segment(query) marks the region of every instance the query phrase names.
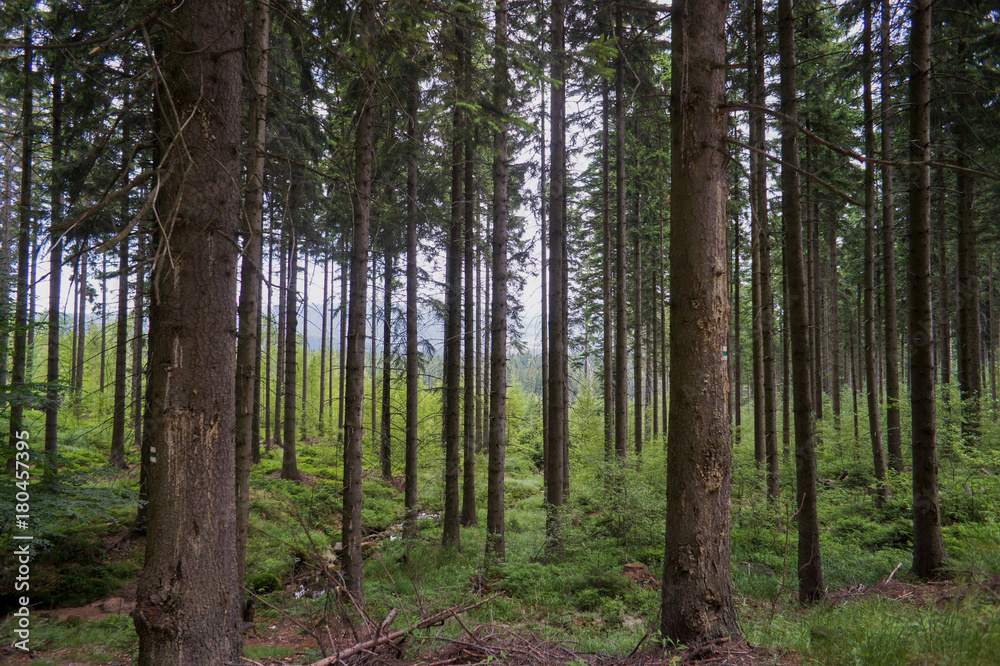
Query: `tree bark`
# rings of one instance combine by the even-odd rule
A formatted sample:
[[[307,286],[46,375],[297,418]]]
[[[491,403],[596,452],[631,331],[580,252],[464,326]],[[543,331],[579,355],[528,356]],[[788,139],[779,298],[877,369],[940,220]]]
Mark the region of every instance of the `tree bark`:
[[[63,108],[62,79],[64,60],[61,54],[57,54],[52,76],[52,140],[51,155],[53,175],[51,182],[51,205],[49,300],[46,380],[49,385],[46,393],[44,451],[50,456],[50,463],[54,469],[56,464],[59,400],[60,301],[63,241],[57,230],[63,222],[63,183],[59,171],[62,167],[62,112]],[[7,272],[3,270],[0,277],[6,287]],[[5,343],[1,348],[5,358],[7,348]],[[4,293],[2,298],[7,299],[8,295]]]
[[[725,120],[717,107],[724,102],[726,1],[696,2],[681,0],[674,5],[671,92],[672,159],[670,257],[671,328],[671,384],[665,557],[662,589],[661,632],[676,642],[740,636],[734,608],[730,560],[731,435],[728,414],[727,362],[724,357],[729,315],[726,261],[726,225]]]
[[[565,478],[564,473],[564,462],[566,439],[565,421],[568,414],[568,312],[566,308],[565,288],[568,271],[567,259],[565,109],[565,0],[553,0],[551,7],[551,90],[550,133],[551,155],[549,204],[549,237],[550,245],[549,274],[549,380],[548,387],[549,427],[546,439],[548,479],[545,499],[547,506],[547,553],[551,556],[562,551],[561,509],[564,503]]]
[[[474,439],[475,411],[475,333],[474,302],[475,298],[474,267],[474,184],[473,141],[470,137],[465,146],[464,175],[464,187],[465,197],[463,213],[464,243],[464,320],[463,431],[462,435],[463,449],[463,480],[461,525],[466,526],[477,525],[475,483],[475,443]],[[471,70],[471,61],[466,67]]]
[[[900,357],[897,306],[897,293],[894,215],[895,210],[892,166],[886,164],[881,167],[884,293],[886,382],[886,438],[889,467],[897,473],[903,473],[901,418],[899,406],[900,390],[899,361]],[[881,48],[880,55],[881,123],[881,159],[892,161],[891,66],[891,12],[888,0],[881,0],[880,25]]]
[[[342,555],[345,587],[357,599],[363,596],[362,525],[362,450],[365,351],[365,322],[370,234],[372,167],[374,159],[374,96],[377,72],[374,61],[374,43],[377,27],[376,0],[362,0],[360,7],[361,29],[359,48],[368,55],[360,71],[359,88],[355,111],[354,186],[351,192],[352,206],[352,241],[350,255],[350,296],[348,302],[347,346],[344,397],[344,479]]]
[[[384,285],[383,314],[383,358],[381,408],[380,453],[380,469],[382,477],[388,481],[392,480],[392,446],[390,429],[391,421],[391,336],[392,320],[391,316],[394,273],[394,257],[395,249],[391,243],[386,252]]]
[[[26,344],[29,251],[31,231],[31,191],[33,132],[32,60],[33,56],[31,17],[25,19],[23,31],[24,51],[21,121],[22,125],[22,141],[20,187],[18,207],[17,256],[16,296],[13,326],[14,332],[13,355],[11,369],[9,407],[9,447],[7,463],[7,471],[12,472],[15,467],[15,448],[18,441],[26,440],[23,430],[24,389],[27,351]],[[2,355],[6,358],[6,347]]]
[[[887,467],[883,439],[876,374],[875,301],[875,207],[876,203],[875,184],[875,166],[873,162],[865,161],[865,254],[863,275],[864,285],[864,320],[866,391],[869,417],[869,430],[877,488],[876,503],[879,507],[892,499],[891,489],[886,481]],[[872,159],[875,155],[874,117],[872,94],[872,81],[873,63],[871,29],[872,0],[867,0],[864,9],[864,28],[863,34],[864,48],[863,81],[865,154]]]
[[[240,279],[236,360],[236,479],[237,525],[237,579],[241,592],[246,583],[246,551],[249,527],[249,484],[254,432],[254,405],[259,403],[257,356],[260,344],[259,334],[261,287],[261,268],[263,260],[263,235],[265,143],[270,24],[270,0],[255,0],[253,5],[252,24],[253,35],[249,47],[251,101],[248,122],[249,127],[248,148],[250,159],[244,194],[245,221],[241,231],[244,239]]]
[[[639,230],[635,229],[633,233],[633,309],[634,327],[633,350],[634,421],[634,450],[637,457],[642,455],[644,427],[643,411],[644,403],[643,389],[642,320],[642,247]]]
[[[116,329],[114,397],[112,432],[108,464],[119,469],[126,469],[125,450],[126,390],[128,346],[128,250],[129,240],[126,236],[120,242],[118,250],[119,254],[118,307]],[[124,209],[122,223],[127,225],[127,209]]]
[[[301,476],[297,467],[296,436],[296,421],[297,407],[296,403],[297,337],[297,293],[298,267],[297,262],[298,242],[296,225],[299,221],[298,210],[301,203],[301,173],[293,170],[290,191],[290,204],[291,212],[284,231],[287,235],[287,275],[285,309],[284,392],[283,436],[281,478],[300,482]]]
[[[464,50],[467,46],[465,34],[467,27],[464,22],[468,14],[462,12],[455,20],[456,69],[454,86],[455,102],[453,117],[451,180],[451,204],[446,257],[446,307],[444,353],[444,402],[445,481],[443,529],[442,542],[445,547],[460,548],[460,504],[461,494],[459,480],[462,454],[460,425],[461,419],[461,310],[462,234],[464,195],[463,146],[467,136],[467,120],[465,112],[459,103],[464,92]]]
[[[508,245],[508,166],[507,105],[509,84],[507,55],[508,41],[508,0],[497,0],[495,11],[496,38],[495,43],[493,103],[502,115],[494,135],[492,233],[492,298],[490,322],[490,350],[489,451],[488,474],[486,557],[488,563],[505,560],[505,487],[504,480],[506,440],[507,367],[506,360],[507,333]]]
[[[931,0],[915,0],[912,6],[910,37],[910,156],[910,193],[909,319],[911,352],[910,366],[913,487],[913,556],[912,573],[921,579],[936,576],[945,556],[941,531],[938,480],[938,463],[936,437],[930,258],[930,171],[926,163],[930,158]]]
[[[615,109],[616,165],[615,186],[616,194],[615,303],[615,372],[614,379],[615,401],[614,412],[615,434],[615,452],[622,461],[627,455],[627,349],[626,326],[627,321],[626,298],[626,232],[625,199],[626,192],[625,177],[625,121],[624,56],[620,46],[615,63]],[[616,21],[615,36],[621,41],[623,29],[622,8],[616,4]]]
[[[235,365],[236,279],[238,248],[233,241],[239,232],[240,123],[242,4],[209,0],[188,0],[174,9],[163,35],[162,82],[158,89],[159,142],[164,159],[158,204],[163,243],[168,245],[170,258],[153,271],[157,284],[151,309],[149,525],[144,568],[137,587],[137,605],[132,614],[139,638],[139,665],[219,664],[240,661],[241,644],[236,536],[235,462]],[[198,123],[184,123],[193,114]]]
[[[808,301],[803,257],[798,143],[796,130],[792,122],[783,121],[781,125],[781,152],[782,214],[786,224],[785,249],[790,321],[790,335],[792,362],[796,465],[796,506],[798,510],[798,567],[800,603],[814,602],[822,598],[824,594],[817,511],[816,484],[816,467],[812,395],[812,385],[810,381],[811,349],[809,338]],[[780,88],[781,110],[786,118],[795,121],[797,114],[796,60],[794,38],[794,18],[791,0],[779,0],[778,21],[780,60]]]
[[[961,427],[963,440],[975,447],[980,436],[980,399],[982,391],[982,335],[980,323],[980,283],[978,274],[977,235],[973,206],[974,192],[974,179],[967,171],[959,170],[956,175],[958,239],[957,243],[958,303],[958,374],[960,395],[962,402],[962,416]],[[958,119],[956,129],[957,136],[958,167],[966,167],[968,144],[964,119]]]
[[[420,100],[420,87],[417,69],[414,65],[408,78],[407,123],[407,195],[406,210],[407,232],[406,276],[407,281],[406,302],[406,396],[405,419],[405,478],[404,501],[406,510],[403,539],[414,539],[418,534],[417,515],[418,507],[418,430],[419,353],[417,334],[418,238],[417,233],[418,155],[421,145],[417,121],[417,116]]]

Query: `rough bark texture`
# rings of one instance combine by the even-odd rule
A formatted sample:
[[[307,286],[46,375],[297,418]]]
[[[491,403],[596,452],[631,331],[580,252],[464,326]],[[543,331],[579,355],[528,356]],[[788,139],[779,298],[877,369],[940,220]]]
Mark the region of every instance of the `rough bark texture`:
[[[288,261],[285,307],[284,395],[283,436],[281,478],[296,481],[302,480],[297,465],[296,437],[297,391],[296,381],[297,361],[297,290],[298,268],[297,264],[298,244],[296,225],[298,218],[297,212],[301,203],[301,172],[296,177],[294,169],[290,189],[290,206],[292,210],[285,231],[287,235]]]
[[[474,302],[475,298],[474,267],[474,202],[473,143],[470,139],[465,145],[464,178],[465,203],[463,211],[464,251],[464,304],[463,429],[462,437],[463,447],[463,479],[461,524],[467,526],[477,524],[475,486],[475,443],[474,439],[475,411],[475,356],[474,352],[475,338]]]
[[[129,241],[127,237],[121,240],[118,250],[119,254],[118,306],[116,330],[114,399],[111,444],[108,464],[121,469],[126,468],[125,451],[126,389],[127,389],[128,325],[127,307],[128,303],[128,251]]]
[[[913,555],[912,574],[922,578],[936,576],[943,562],[945,554],[941,530],[938,491],[938,463],[936,437],[930,258],[930,169],[925,163],[930,159],[931,0],[915,0],[912,6],[910,41],[910,158],[914,165],[910,167],[910,212],[909,301],[911,408],[913,486]]]
[[[615,366],[614,381],[615,399],[614,414],[615,436],[615,450],[618,457],[623,460],[627,454],[627,349],[626,326],[627,319],[626,302],[626,268],[625,255],[626,251],[625,186],[625,121],[624,56],[619,52],[615,65],[616,70],[615,81],[616,193],[615,304]],[[622,27],[621,6],[616,4],[616,36],[621,38]]]
[[[370,57],[361,71],[359,91],[355,113],[354,184],[352,191],[352,240],[350,254],[350,294],[348,308],[346,367],[344,385],[344,480],[342,554],[345,586],[357,598],[362,594],[363,566],[361,549],[362,535],[362,455],[365,343],[365,322],[370,232],[371,189],[374,154],[373,128],[374,124],[374,93],[376,72],[374,61]],[[376,0],[363,0],[360,7],[362,30],[359,48],[370,52],[376,28]]]
[[[417,121],[417,115],[420,99],[419,78],[413,70],[409,78],[407,124],[407,198],[406,211],[407,233],[406,276],[406,394],[405,419],[405,481],[404,500],[406,511],[404,523],[404,538],[411,539],[417,537],[418,475],[418,412],[419,356],[417,332],[418,241],[417,232],[418,161],[419,139]]]
[[[875,164],[869,160],[865,164],[865,250],[863,276],[864,286],[864,333],[866,392],[869,420],[869,431],[877,489],[876,503],[880,506],[891,499],[891,488],[886,482],[887,466],[882,434],[879,397],[876,378],[877,371],[876,358],[877,342],[875,336],[875,208],[876,204],[875,183]],[[871,158],[875,158],[875,145],[872,88],[873,59],[871,39],[871,26],[872,0],[867,0],[864,9],[864,48],[863,81],[865,154]]]
[[[508,247],[508,151],[507,120],[504,116],[494,134],[492,237],[492,300],[490,322],[490,357],[489,442],[486,557],[489,562],[505,559],[505,487],[504,482],[506,439],[507,366],[506,361],[507,334]],[[504,115],[507,111],[508,81],[507,48],[507,0],[497,0],[495,14],[494,104]]]
[[[157,95],[158,137],[164,159],[158,207],[170,255],[160,255],[151,309],[149,525],[144,568],[138,584],[136,609],[132,613],[139,638],[139,664],[157,666],[238,662],[241,651],[239,588],[237,583],[235,469],[235,347],[237,247],[233,240],[239,232],[240,73],[243,20],[240,3],[209,0],[188,0],[174,9],[163,35],[162,83]]]
[[[549,273],[549,382],[549,427],[546,440],[548,481],[546,489],[548,549],[550,554],[561,549],[561,521],[560,510],[564,502],[565,477],[564,470],[566,435],[565,421],[568,414],[568,328],[565,289],[568,272],[567,252],[565,114],[565,63],[564,0],[553,0],[551,8],[551,50],[553,59],[551,66],[551,157],[549,206],[550,216],[549,242],[550,250]]]
[[[725,122],[717,107],[724,102],[726,1],[694,2],[684,0],[673,5],[672,132],[671,230],[670,235],[671,382],[668,453],[666,539],[661,611],[663,635],[680,642],[740,635],[734,610],[729,548],[731,468],[731,435],[728,417],[728,373],[724,356],[729,316],[726,261],[726,229]]]
[[[605,462],[610,461],[614,453],[615,433],[614,352],[614,320],[612,316],[612,238],[610,204],[610,100],[607,80],[601,77],[602,100],[602,241],[603,245],[602,270],[603,357],[602,374],[604,414],[603,423]]]
[[[790,122],[783,122],[781,126],[781,156],[784,163],[781,170],[782,198],[782,214],[786,225],[785,242],[786,273],[790,330],[796,469],[796,506],[798,510],[798,558],[799,600],[803,603],[819,600],[824,594],[817,511],[816,486],[816,468],[812,395],[810,379],[811,352],[805,270],[803,255],[798,143],[796,130]],[[779,0],[780,93],[782,114],[794,121],[797,115],[796,88],[796,64],[792,0]]]
[[[886,444],[890,468],[900,474],[903,470],[901,426],[901,416],[899,406],[900,378],[899,373],[899,338],[897,308],[897,292],[894,216],[895,207],[894,196],[893,169],[888,165],[881,165],[884,297],[886,400]],[[880,26],[881,150],[881,160],[892,161],[891,38],[890,32],[891,12],[888,0],[881,0]]]
[[[969,444],[977,445],[980,434],[980,400],[982,389],[982,334],[980,322],[980,283],[978,271],[977,233],[973,206],[974,194],[974,179],[967,171],[959,171],[956,175],[956,187],[958,191],[958,234],[957,251],[958,303],[958,374],[960,395],[962,402],[962,417],[961,426],[963,439]],[[959,167],[966,167],[968,145],[967,130],[964,126],[964,120],[959,120],[958,139]]]
[[[381,404],[380,447],[380,469],[382,477],[390,482],[392,478],[392,445],[390,428],[391,424],[391,386],[392,356],[391,352],[392,306],[393,284],[395,277],[394,259],[395,247],[389,247],[386,252],[383,303],[383,358]]]
[[[259,403],[257,356],[259,348],[259,339],[263,222],[266,111],[267,96],[268,49],[270,30],[270,0],[256,0],[253,5],[252,25],[253,37],[249,47],[251,101],[249,115],[249,165],[245,190],[245,219],[242,231],[244,240],[240,279],[236,368],[236,470],[238,579],[241,591],[245,584],[246,550],[249,522],[249,479],[254,432],[254,405]]]
[[[45,409],[45,433],[44,450],[49,454],[57,453],[59,378],[60,319],[60,303],[63,241],[55,229],[61,225],[63,213],[63,180],[57,176],[52,178],[51,189],[51,225],[53,229],[50,235],[51,246],[50,257],[49,301],[46,380],[49,384]],[[52,95],[52,169],[57,174],[62,164],[62,82],[63,58],[58,54],[53,72]],[[6,287],[7,270],[1,270],[0,277]],[[0,349],[7,350],[6,343]],[[8,295],[4,293],[3,297],[5,301]],[[54,458],[50,464],[56,464]]]

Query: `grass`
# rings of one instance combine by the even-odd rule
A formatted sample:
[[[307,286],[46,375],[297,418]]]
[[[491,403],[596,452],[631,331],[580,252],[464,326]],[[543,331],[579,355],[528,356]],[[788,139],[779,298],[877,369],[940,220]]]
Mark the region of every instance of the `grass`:
[[[829,418],[820,424],[818,458],[820,526],[825,582],[830,591],[860,590],[849,598],[805,608],[796,603],[796,529],[792,504],[794,471],[787,460],[781,465],[783,497],[772,505],[764,496],[747,428],[734,454],[731,552],[738,618],[745,637],[755,644],[795,652],[808,664],[1000,664],[1000,614],[993,589],[1000,576],[1000,428],[985,419],[982,441],[974,448],[960,441],[951,422],[942,425],[941,498],[943,529],[955,593],[930,601],[885,598],[862,592],[892,577],[902,585],[915,585],[908,577],[912,539],[907,472],[890,478],[894,499],[883,508],[874,508],[869,444],[864,433],[857,443],[848,416],[838,432]],[[401,493],[373,473],[364,480],[366,611],[377,621],[393,608],[400,609],[399,628],[418,617],[495,592],[505,593],[464,618],[467,624],[483,623],[545,638],[574,641],[579,650],[621,655],[629,653],[659,622],[660,590],[623,577],[624,565],[641,562],[658,578],[663,562],[666,457],[660,440],[649,442],[641,464],[605,468],[597,400],[582,391],[573,409],[572,493],[562,516],[564,555],[546,559],[537,400],[522,391],[513,402],[507,470],[507,562],[484,570],[486,458],[476,457],[479,525],[463,529],[461,550],[441,548],[442,479],[438,431],[425,418],[422,435],[419,538],[406,544],[399,537],[404,512]],[[275,477],[280,451],[270,451],[252,473],[248,581],[268,604],[258,604],[258,622],[323,626],[328,618],[351,613],[326,592],[336,579],[341,497],[339,451],[331,441],[316,439],[299,446],[299,466],[309,482],[296,484]],[[64,471],[59,485],[38,483],[36,491],[46,536],[35,557],[52,603],[82,603],[135,579],[142,553],[117,561],[103,553],[102,544],[131,520],[136,505],[135,478],[106,469],[106,440],[82,418],[65,431],[61,443]],[[59,653],[57,662],[101,663],[135,654],[135,635],[129,617],[72,623],[38,620],[32,635],[34,646]],[[247,656],[256,660],[301,658],[301,648],[277,644],[248,647]],[[455,622],[423,632],[424,636],[460,637],[465,630]],[[399,441],[394,459],[403,460]]]

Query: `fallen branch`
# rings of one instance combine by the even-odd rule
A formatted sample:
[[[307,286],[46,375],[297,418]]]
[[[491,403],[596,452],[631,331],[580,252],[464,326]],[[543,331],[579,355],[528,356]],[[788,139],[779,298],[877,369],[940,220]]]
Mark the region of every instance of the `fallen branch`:
[[[888,577],[885,582],[886,584],[892,581],[893,578],[896,572],[899,570],[903,563],[901,562],[896,565],[896,566]]]
[[[453,607],[428,617],[405,629],[399,630],[364,641],[339,651],[332,655],[308,665],[309,666],[328,666],[355,654],[401,638],[414,631],[445,623],[448,618],[477,608],[496,598],[500,592],[476,603],[459,608]]]

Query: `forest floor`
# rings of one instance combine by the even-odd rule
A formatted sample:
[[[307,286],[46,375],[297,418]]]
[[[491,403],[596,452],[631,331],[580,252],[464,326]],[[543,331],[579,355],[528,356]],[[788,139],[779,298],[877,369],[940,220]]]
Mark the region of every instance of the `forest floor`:
[[[570,664],[574,666],[676,666],[684,664],[750,666],[798,666],[812,661],[794,650],[756,646],[745,640],[724,639],[675,648],[657,644],[647,632],[627,655],[612,655],[583,649],[573,640],[550,640],[506,624],[466,623],[460,618],[462,608],[442,609],[447,617],[431,626],[440,627],[447,621],[457,621],[463,633],[445,637],[415,630],[394,641],[387,641],[344,657],[344,663],[367,664],[378,666],[442,666],[489,663],[531,666],[542,664]],[[284,656],[259,659],[244,658],[241,663],[251,666],[308,665],[318,658],[349,650],[400,627],[374,629],[349,625],[341,614],[332,614],[307,626],[290,614],[280,613],[276,616],[264,617],[245,630],[244,648],[251,653],[270,653]],[[943,608],[983,594],[1000,604],[1000,575],[978,582],[950,580],[915,583],[889,580],[869,586],[862,584],[827,594],[826,604],[832,608],[874,600]],[[38,614],[36,622],[68,631],[103,621],[131,625],[129,614],[135,606],[136,582],[132,580],[124,587],[89,603],[68,607],[58,607]],[[46,664],[127,666],[134,663],[135,649],[109,650],[102,661],[86,640],[69,647],[51,643],[28,654],[5,646],[0,649],[0,663],[15,666]],[[622,575],[644,584],[658,584],[647,569],[636,567]],[[811,627],[812,640],[831,641],[837,639],[827,627]],[[124,548],[126,553],[142,546],[142,538]],[[768,612],[767,603],[756,602],[759,611]]]
[[[793,460],[782,460],[783,495],[777,503],[767,500],[748,431],[734,452],[730,547],[736,614],[742,638],[687,646],[658,640],[666,508],[663,490],[667,464],[661,440],[650,443],[639,463],[604,464],[598,401],[581,393],[571,420],[573,485],[562,523],[563,555],[548,558],[537,407],[522,395],[508,437],[506,488],[506,561],[487,571],[483,559],[486,531],[482,524],[462,528],[460,549],[442,548],[443,478],[434,422],[422,435],[419,537],[401,539],[403,509],[401,477],[386,481],[373,473],[364,477],[365,603],[357,606],[338,593],[342,454],[335,443],[315,437],[297,447],[303,484],[280,479],[281,450],[269,450],[251,474],[251,525],[247,555],[247,587],[256,600],[252,624],[244,634],[244,665],[308,665],[340,651],[355,649],[343,663],[450,665],[454,664],[691,665],[995,666],[1000,663],[1000,424],[990,422],[978,447],[964,445],[953,423],[941,431],[941,518],[948,566],[939,581],[922,582],[911,577],[912,516],[909,472],[891,475],[892,501],[875,507],[869,444],[822,421],[818,466],[819,514],[826,599],[807,607],[797,603]],[[138,638],[130,616],[145,549],[144,539],[118,540],[136,516],[137,465],[124,472],[106,467],[107,446],[86,421],[60,435],[60,471],[31,486],[37,529],[32,569],[31,655],[11,649],[12,619],[0,617],[0,663],[20,666],[134,664]],[[484,524],[486,456],[476,457],[477,504]],[[11,609],[9,568],[0,568],[0,603]],[[369,640],[399,631],[401,638],[357,648]]]

